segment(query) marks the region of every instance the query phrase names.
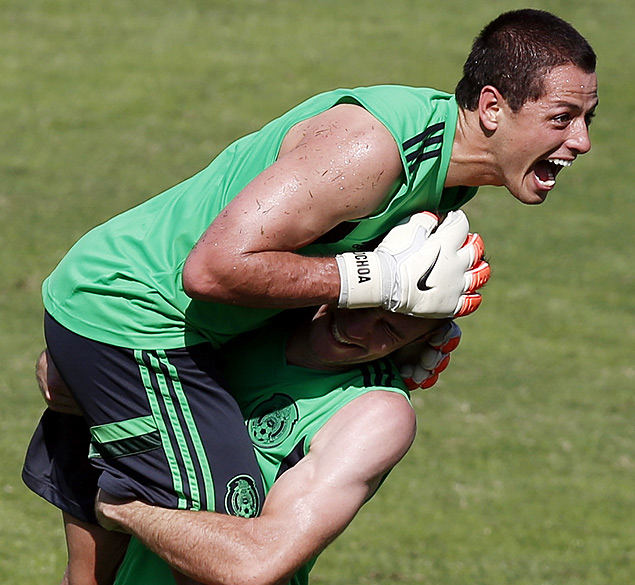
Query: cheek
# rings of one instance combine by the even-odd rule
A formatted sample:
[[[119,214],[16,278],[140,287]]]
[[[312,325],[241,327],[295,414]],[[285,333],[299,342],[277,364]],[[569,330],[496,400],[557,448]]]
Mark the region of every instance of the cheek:
[[[314,328],[310,333],[309,338],[309,349],[315,354],[319,356],[326,355],[332,346],[330,335],[325,327]]]
[[[369,358],[378,359],[384,357],[388,355],[394,351],[400,348],[403,344],[396,344],[393,342],[383,342],[377,339],[377,342],[373,344],[371,348],[369,348],[368,354]]]

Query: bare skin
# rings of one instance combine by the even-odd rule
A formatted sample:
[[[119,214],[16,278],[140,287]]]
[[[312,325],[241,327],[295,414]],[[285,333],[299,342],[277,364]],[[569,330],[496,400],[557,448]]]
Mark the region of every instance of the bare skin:
[[[277,481],[267,496],[262,513],[258,518],[244,519],[207,512],[188,512],[161,509],[138,502],[119,503],[102,492],[97,508],[104,525],[134,534],[149,548],[196,582],[223,585],[259,584],[270,585],[285,583],[306,562],[317,555],[345,529],[378,486],[385,474],[401,460],[414,440],[416,429],[415,414],[409,402],[401,395],[383,391],[374,391],[355,399],[329,420],[315,436],[305,457]],[[382,357],[416,340],[423,340],[439,328],[439,322],[391,313],[379,309],[337,310],[322,305],[311,321],[297,327],[287,343],[287,359],[290,364],[320,369],[333,370]]]
[[[340,291],[339,275],[334,258],[307,258],[292,253],[342,222],[368,215],[380,206],[403,171],[397,147],[389,131],[363,108],[350,105],[339,105],[293,128],[284,140],[278,160],[240,192],[205,232],[188,258],[184,268],[183,279],[186,292],[193,298],[252,306],[288,307],[317,305],[336,301]],[[240,238],[227,238],[227,233],[240,234]]]
[[[353,310],[335,309],[324,304],[319,309],[311,321],[298,326],[290,336],[286,354],[288,363],[313,369],[337,371],[356,364],[369,362],[387,355],[409,344],[427,338],[431,332],[443,326],[448,321],[416,318],[407,315],[389,312],[378,308],[357,309]]]
[[[79,520],[66,513],[63,513],[64,526],[69,558],[73,558],[74,562],[67,565],[61,584],[66,585],[78,584],[87,585],[96,585],[113,582],[118,568],[125,554],[129,539],[128,535],[100,529],[94,525]]]

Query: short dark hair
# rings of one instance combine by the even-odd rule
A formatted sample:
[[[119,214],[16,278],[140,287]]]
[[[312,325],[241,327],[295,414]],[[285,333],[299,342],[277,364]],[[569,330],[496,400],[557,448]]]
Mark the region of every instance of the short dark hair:
[[[544,93],[544,76],[557,67],[571,63],[586,73],[595,73],[596,56],[589,43],[573,26],[549,12],[531,9],[522,9],[504,13],[485,26],[472,45],[472,49],[463,67],[463,76],[456,88],[456,98],[460,107],[472,111],[477,109],[481,89],[488,84],[496,87],[513,111],[518,111],[527,101],[539,99]]]

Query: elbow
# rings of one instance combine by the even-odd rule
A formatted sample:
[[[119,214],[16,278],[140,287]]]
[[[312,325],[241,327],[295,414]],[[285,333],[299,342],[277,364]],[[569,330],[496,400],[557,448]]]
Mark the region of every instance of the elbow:
[[[287,574],[283,574],[281,570],[273,567],[266,561],[258,563],[254,559],[236,563],[235,562],[226,574],[216,576],[212,579],[207,579],[205,575],[193,575],[195,578],[208,585],[282,585],[288,583],[293,573]]]
[[[205,288],[199,271],[192,261],[188,258],[183,268],[182,275],[182,285],[185,293],[190,297],[194,299],[199,299],[204,296]]]
[[[265,567],[253,567],[253,570],[244,571],[244,573],[238,576],[238,580],[234,580],[226,584],[228,585],[282,585],[288,583],[292,575],[282,575],[279,571],[269,570]]]
[[[222,287],[220,286],[221,278],[210,270],[208,266],[204,266],[197,259],[190,256],[185,262],[182,273],[182,284],[184,292],[192,299],[208,301],[222,301],[226,300],[222,292]]]
[[[293,576],[305,562],[303,558],[295,556],[291,549],[278,539],[270,536],[267,542],[258,537],[250,539],[244,545],[234,549],[235,553],[231,561],[225,564],[226,571],[220,585],[287,585]]]

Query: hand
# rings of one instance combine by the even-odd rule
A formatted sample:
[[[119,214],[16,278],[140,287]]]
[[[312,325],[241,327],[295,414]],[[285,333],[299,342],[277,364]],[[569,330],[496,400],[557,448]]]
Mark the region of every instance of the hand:
[[[60,375],[47,350],[40,354],[36,364],[36,379],[41,393],[49,408],[54,411],[62,413],[83,416],[82,412]]]
[[[98,522],[104,528],[108,530],[122,532],[127,532],[123,525],[118,522],[118,516],[127,510],[135,510],[136,507],[144,505],[138,501],[129,501],[119,500],[107,492],[99,488],[97,494],[95,502],[95,511]]]
[[[481,303],[481,296],[476,291],[486,283],[490,275],[490,266],[483,260],[484,248],[482,238],[476,234],[470,234],[468,219],[462,211],[449,213],[441,224],[437,215],[427,212],[415,214],[407,223],[393,228],[374,252],[345,253],[337,256],[342,285],[338,306],[350,308],[381,306],[392,311],[422,317],[436,318],[455,317],[466,315],[476,310]]]
[[[438,380],[439,376],[448,366],[451,358],[450,354],[459,345],[462,333],[460,328],[453,320],[441,326],[426,342],[419,344],[412,344],[394,353],[393,358],[406,385],[409,390],[422,389],[430,389]]]
[[[489,265],[483,260],[484,246],[480,236],[469,233],[469,224],[464,212],[458,211],[449,213],[432,234],[430,214],[418,214],[406,224],[393,229],[375,251],[391,265],[393,287],[385,307],[392,311],[430,318],[457,317],[469,314],[476,310],[481,302],[481,295],[475,292],[486,283],[490,275]],[[422,215],[429,218],[418,218]]]

